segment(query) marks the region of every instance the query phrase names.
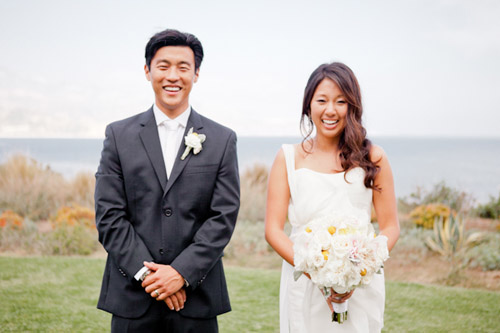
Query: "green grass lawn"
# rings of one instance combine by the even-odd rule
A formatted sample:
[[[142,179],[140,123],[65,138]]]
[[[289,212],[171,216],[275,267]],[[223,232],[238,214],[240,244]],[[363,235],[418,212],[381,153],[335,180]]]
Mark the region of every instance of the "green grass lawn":
[[[109,331],[110,315],[96,309],[96,305],[105,261],[100,259],[57,257],[37,258],[20,258],[0,257],[0,331],[5,332],[104,332]],[[500,293],[447,287],[426,286],[415,284],[386,282],[387,294],[384,332],[500,332]],[[228,267],[226,269],[233,311],[219,317],[220,332],[278,332],[278,315],[279,271]]]

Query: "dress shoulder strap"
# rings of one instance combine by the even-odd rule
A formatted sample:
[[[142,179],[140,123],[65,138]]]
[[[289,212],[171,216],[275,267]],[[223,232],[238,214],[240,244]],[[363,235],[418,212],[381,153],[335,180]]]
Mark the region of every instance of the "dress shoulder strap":
[[[290,144],[283,144],[282,147],[284,153],[286,165],[288,180],[288,182],[292,199],[295,197],[295,149],[294,145]]]

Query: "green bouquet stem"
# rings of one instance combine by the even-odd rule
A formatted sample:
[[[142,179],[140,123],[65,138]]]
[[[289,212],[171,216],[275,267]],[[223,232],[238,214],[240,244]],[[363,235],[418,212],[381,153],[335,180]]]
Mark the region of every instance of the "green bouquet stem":
[[[346,311],[347,312],[338,313],[334,311],[332,314],[332,322],[336,322],[340,324],[342,324],[346,319],[347,321],[348,312]]]

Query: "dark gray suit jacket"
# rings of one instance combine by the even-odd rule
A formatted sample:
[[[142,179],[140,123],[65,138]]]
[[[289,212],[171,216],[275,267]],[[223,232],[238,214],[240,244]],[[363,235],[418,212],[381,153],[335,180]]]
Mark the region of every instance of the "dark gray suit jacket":
[[[183,139],[169,179],[167,179],[157,128],[152,108],[145,112],[107,126],[100,164],[96,176],[95,204],[96,208],[96,222],[100,241],[108,253],[98,308],[126,318],[137,318],[143,315],[154,300],[133,277],[143,266],[143,261],[153,261],[160,264],[169,264],[179,272],[190,284],[186,291],[187,301],[180,315],[197,318],[209,318],[231,310],[221,258],[234,229],[239,207],[239,181],[236,148],[236,136],[233,131],[202,116],[192,110],[186,128],[186,133],[192,126],[194,131],[206,135],[202,151],[195,156],[191,151],[184,161],[180,159],[185,147]]]

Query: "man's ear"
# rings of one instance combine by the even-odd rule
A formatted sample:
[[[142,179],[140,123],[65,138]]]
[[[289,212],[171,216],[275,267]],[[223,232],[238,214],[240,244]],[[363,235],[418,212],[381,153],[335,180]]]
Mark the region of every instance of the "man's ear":
[[[144,68],[145,74],[148,81],[151,81],[150,72],[148,67],[146,63],[144,66]]]
[[[195,71],[194,82],[196,83],[198,79],[199,75],[199,68]]]

